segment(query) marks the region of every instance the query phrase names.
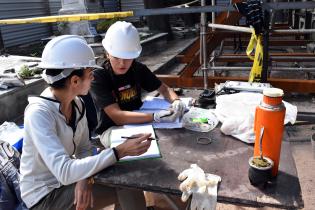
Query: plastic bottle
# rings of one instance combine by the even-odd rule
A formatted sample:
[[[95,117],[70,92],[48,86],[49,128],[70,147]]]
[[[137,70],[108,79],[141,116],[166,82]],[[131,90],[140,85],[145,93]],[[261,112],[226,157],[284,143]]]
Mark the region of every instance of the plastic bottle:
[[[264,127],[264,133],[262,139],[262,150],[263,156],[268,157],[274,161],[274,164],[272,172],[272,176],[276,176],[278,172],[281,148],[284,126],[285,111],[285,107],[282,102],[283,90],[276,88],[268,88],[263,91],[263,99],[260,105],[256,107],[254,126],[255,138],[254,152],[254,156],[259,156],[260,154],[259,144],[261,127]]]

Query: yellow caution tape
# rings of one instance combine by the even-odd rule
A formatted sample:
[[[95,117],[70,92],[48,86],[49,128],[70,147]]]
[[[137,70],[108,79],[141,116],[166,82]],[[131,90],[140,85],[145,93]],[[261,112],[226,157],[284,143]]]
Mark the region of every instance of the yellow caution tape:
[[[254,60],[253,65],[250,72],[249,79],[248,81],[251,82],[260,82],[261,80],[261,76],[263,61],[263,53],[262,38],[262,34],[256,35],[254,30],[252,30],[252,33],[250,41],[246,50],[246,53],[248,57],[252,60]],[[254,57],[252,54],[254,51]]]
[[[18,19],[8,19],[0,20],[0,24],[17,24],[38,23],[42,23],[63,22],[72,22],[86,20],[110,19],[115,18],[120,18],[133,16],[133,11],[126,11],[124,12],[119,12],[101,13],[81,14],[62,15],[54,16],[36,17],[32,18]]]

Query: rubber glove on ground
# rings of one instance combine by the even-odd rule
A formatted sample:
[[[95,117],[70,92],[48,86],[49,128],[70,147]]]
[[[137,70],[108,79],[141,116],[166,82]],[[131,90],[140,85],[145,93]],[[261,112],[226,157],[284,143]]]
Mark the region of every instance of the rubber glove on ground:
[[[191,205],[191,210],[215,210],[217,201],[217,184],[221,181],[221,177],[216,175],[210,174],[205,174],[203,170],[196,164],[192,164],[190,168],[183,171],[178,177],[179,180],[184,182],[179,187],[182,192],[182,202],[186,202],[190,196],[192,196]]]

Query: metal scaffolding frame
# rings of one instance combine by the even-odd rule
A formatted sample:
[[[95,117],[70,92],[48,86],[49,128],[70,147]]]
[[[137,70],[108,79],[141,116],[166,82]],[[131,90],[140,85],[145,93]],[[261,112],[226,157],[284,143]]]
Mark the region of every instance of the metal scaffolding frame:
[[[195,41],[185,53],[178,56],[178,60],[186,65],[182,72],[178,75],[158,75],[159,78],[171,86],[186,87],[202,87],[206,88],[211,87],[216,83],[228,80],[237,80],[246,81],[248,78],[236,77],[227,77],[207,76],[207,69],[208,57],[205,55],[210,55],[217,47],[222,46],[222,41],[231,36],[231,32],[224,32],[217,30],[206,30],[203,26],[201,29],[201,37]],[[78,14],[71,16],[59,16],[41,17],[21,19],[0,20],[0,24],[13,24],[40,23],[60,21],[70,21],[93,20],[108,18],[134,16],[149,16],[153,15],[201,13],[203,17],[201,20],[205,20],[206,13],[216,13],[220,12],[215,19],[217,24],[230,25],[236,25],[241,17],[240,15],[231,4],[230,6],[204,5],[197,7],[179,8],[143,9],[140,10],[111,13],[83,14]],[[294,44],[298,44],[307,43],[308,40],[284,40],[277,43],[273,43],[269,40],[269,36],[275,36],[280,35],[282,36],[295,34],[300,35],[314,32],[314,29],[299,29],[295,30],[287,29],[275,29],[269,31],[269,18],[265,27],[264,42],[264,65],[263,65],[266,82],[270,82],[274,86],[284,89],[285,91],[306,92],[315,92],[315,81],[309,80],[285,79],[267,78],[269,63],[270,59],[268,55],[269,51],[268,49],[270,44],[283,44],[287,43]],[[315,9],[315,1],[309,1],[307,2],[286,2],[268,3],[264,2],[261,4],[267,18],[270,11],[289,9]],[[195,77],[194,73],[199,69],[201,65],[204,70],[204,78]],[[282,60],[287,62],[291,59],[284,52]],[[291,61],[297,61],[303,59],[302,57],[293,57]],[[281,62],[281,58],[272,57],[273,61]],[[216,59],[224,59],[218,55]],[[239,2],[239,0],[235,0],[231,3]],[[304,67],[305,71],[311,72]],[[201,24],[206,27],[206,23]],[[312,52],[310,56],[315,56]],[[202,57],[202,62],[199,61]],[[310,59],[307,59],[310,63]]]

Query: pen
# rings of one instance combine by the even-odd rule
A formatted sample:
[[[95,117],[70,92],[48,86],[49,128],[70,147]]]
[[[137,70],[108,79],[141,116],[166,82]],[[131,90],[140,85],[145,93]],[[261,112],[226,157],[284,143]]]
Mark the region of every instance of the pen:
[[[161,117],[161,118],[168,117],[174,114],[174,111],[171,111],[170,113]]]
[[[131,139],[138,138],[138,136],[121,136],[121,138],[127,139]],[[146,140],[154,140],[158,141],[158,139],[151,137],[150,137]]]

